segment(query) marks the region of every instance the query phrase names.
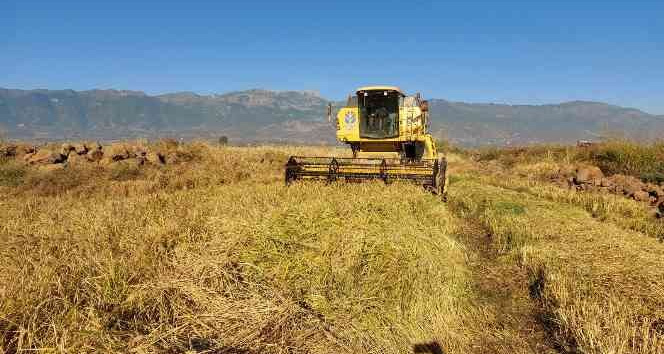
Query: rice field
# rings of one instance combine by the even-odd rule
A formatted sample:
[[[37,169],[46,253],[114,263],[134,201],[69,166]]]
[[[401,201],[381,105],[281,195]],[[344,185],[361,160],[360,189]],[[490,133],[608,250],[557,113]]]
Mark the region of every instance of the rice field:
[[[650,219],[635,201],[581,194],[515,176],[509,180],[492,174],[467,156],[453,155],[449,157],[452,176],[448,203],[411,184],[353,183],[299,183],[285,188],[282,168],[289,155],[340,155],[348,152],[328,147],[232,147],[193,143],[177,147],[189,159],[175,164],[135,166],[127,163],[75,164],[54,171],[7,159],[0,162],[0,353],[40,352],[234,353],[664,353],[664,245],[657,236],[661,225]]]

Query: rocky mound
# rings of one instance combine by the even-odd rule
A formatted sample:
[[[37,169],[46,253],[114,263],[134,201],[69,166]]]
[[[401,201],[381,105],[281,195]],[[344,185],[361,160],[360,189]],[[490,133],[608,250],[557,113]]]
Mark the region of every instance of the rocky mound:
[[[0,158],[12,158],[30,165],[42,166],[57,165],[65,166],[70,164],[93,163],[108,165],[122,161],[133,162],[139,165],[151,164],[156,165],[175,164],[192,160],[191,154],[178,148],[177,143],[164,143],[161,147],[149,148],[139,144],[116,143],[104,146],[98,143],[80,143],[76,144],[64,143],[59,148],[51,146],[33,146],[22,144],[0,144]]]
[[[654,207],[654,212],[657,217],[664,217],[664,186],[651,183],[646,183],[635,177],[620,174],[616,174],[606,177],[598,167],[590,165],[576,165],[574,166],[566,166],[561,169],[551,177],[558,184],[579,191],[590,190],[621,195],[642,202],[648,203]]]

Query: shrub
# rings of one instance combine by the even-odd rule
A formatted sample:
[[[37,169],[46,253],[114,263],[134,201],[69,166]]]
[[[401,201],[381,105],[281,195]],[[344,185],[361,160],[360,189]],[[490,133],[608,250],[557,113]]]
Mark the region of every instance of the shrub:
[[[136,179],[141,176],[141,169],[139,165],[134,161],[120,161],[112,164],[109,171],[109,179],[116,181],[125,181],[132,180]]]
[[[612,140],[585,147],[579,147],[555,145],[539,145],[524,147],[512,147],[506,148],[490,147],[478,149],[472,152],[474,159],[481,162],[492,161],[497,161],[506,167],[512,167],[517,164],[523,164],[539,162],[544,160],[565,163],[571,163],[582,162],[598,166],[606,174],[624,174],[638,177],[646,181],[659,183],[664,181],[664,143],[642,144],[625,140]]]
[[[588,150],[584,158],[601,168],[605,172],[611,174],[619,173],[630,175],[637,177],[654,177],[655,175],[664,173],[664,144],[657,144],[645,145],[627,141],[611,141],[606,143],[600,144]]]
[[[3,159],[0,159],[0,186],[14,187],[22,184],[26,173],[25,167],[15,162]]]
[[[54,169],[42,170],[38,169],[32,171],[26,175],[24,186],[27,190],[38,195],[50,196],[54,196],[65,193],[85,184],[89,177],[86,173],[82,173],[82,170],[69,168],[58,168]]]

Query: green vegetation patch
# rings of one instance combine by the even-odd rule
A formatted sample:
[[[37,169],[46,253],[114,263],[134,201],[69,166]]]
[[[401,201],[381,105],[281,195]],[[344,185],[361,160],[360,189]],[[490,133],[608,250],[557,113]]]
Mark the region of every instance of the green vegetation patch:
[[[17,163],[8,161],[6,162],[0,162],[0,186],[13,187],[19,186],[23,183],[26,173],[25,167]]]
[[[496,211],[501,212],[507,213],[515,215],[523,214],[526,210],[524,205],[520,203],[508,201],[499,201],[492,206]]]
[[[113,164],[109,169],[109,179],[116,181],[126,181],[138,179],[142,175],[141,171],[141,167],[134,161],[121,161]]]

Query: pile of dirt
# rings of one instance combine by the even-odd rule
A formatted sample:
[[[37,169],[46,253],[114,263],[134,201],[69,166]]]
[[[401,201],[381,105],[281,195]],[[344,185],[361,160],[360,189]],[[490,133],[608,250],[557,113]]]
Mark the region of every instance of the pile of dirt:
[[[32,165],[39,165],[58,164],[63,163],[67,160],[67,156],[57,152],[47,149],[41,149],[29,154],[25,154],[24,161]]]
[[[4,158],[9,157],[14,157],[16,154],[17,146],[12,144],[8,144],[6,145],[0,145],[0,157]]]
[[[182,153],[176,150],[165,152],[138,144],[117,143],[104,146],[98,143],[79,143],[75,144],[65,143],[59,147],[49,146],[34,147],[29,145],[11,144],[0,144],[0,158],[12,158],[30,165],[42,166],[93,163],[108,165],[122,161],[134,162],[138,165],[152,164],[157,165],[179,163],[188,160],[181,158]]]
[[[21,158],[27,154],[31,154],[37,151],[35,146],[24,144],[0,144],[0,158]]]
[[[664,186],[651,183],[646,183],[635,177],[621,174],[616,174],[606,177],[598,167],[590,165],[569,165],[561,168],[552,177],[555,183],[569,188],[574,190],[583,191],[589,190],[620,195],[642,202],[648,203],[655,208],[654,214],[658,217],[664,217]]]

